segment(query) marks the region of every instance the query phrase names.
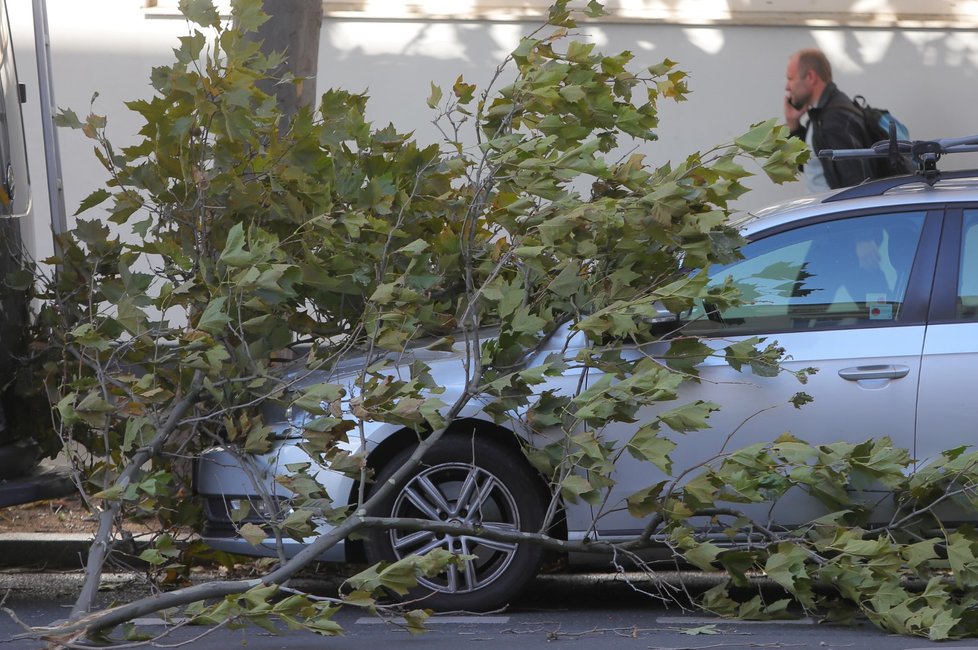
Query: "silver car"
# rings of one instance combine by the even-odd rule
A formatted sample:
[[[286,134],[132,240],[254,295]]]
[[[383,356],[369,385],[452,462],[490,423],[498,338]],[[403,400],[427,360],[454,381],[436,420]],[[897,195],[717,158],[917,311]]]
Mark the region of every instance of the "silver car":
[[[801,387],[791,374],[762,377],[734,370],[721,359],[704,362],[701,382],[683,386],[679,402],[707,399],[723,406],[709,418],[712,428],[680,439],[673,456],[675,467],[691,467],[752,443],[769,442],[787,431],[810,443],[863,440],[885,434],[920,463],[944,450],[973,442],[969,424],[976,421],[978,402],[971,396],[967,369],[978,353],[978,180],[949,176],[932,186],[911,178],[886,180],[781,204],[743,218],[738,224],[749,241],[742,260],[710,272],[718,283],[730,275],[750,299],[749,304],[721,311],[701,304],[674,323],[721,346],[739,338],[760,335],[776,341],[790,354],[789,369],[819,368],[804,388],[815,400],[799,411],[787,403]],[[382,505],[383,514],[473,523],[509,530],[539,530],[551,493],[521,452],[515,433],[498,426],[475,406]],[[319,559],[330,561],[394,559],[440,547],[474,556],[465,566],[422,581],[422,588],[431,592],[426,607],[478,610],[506,603],[531,579],[542,563],[543,552],[536,547],[444,534],[393,530],[370,532],[365,540],[340,543]],[[269,453],[247,459],[261,478],[256,482],[225,449],[211,449],[199,462],[196,485],[206,504],[205,542],[218,549],[250,555],[276,555],[273,539],[255,547],[238,534],[235,525],[271,514],[260,495],[271,495],[286,508],[290,493],[273,479],[290,465],[310,460],[298,446],[300,432],[282,417],[282,438]],[[570,502],[560,504],[564,515],[556,534],[571,539],[629,539],[640,533],[644,522],[629,515],[623,499],[656,480],[655,468],[624,456],[617,467],[616,485],[602,507]],[[417,438],[397,426],[371,422],[365,436],[377,484],[383,484],[412,452]],[[750,515],[785,525],[809,521],[825,512],[812,498],[798,490],[772,505],[754,506]],[[324,468],[316,477],[336,503],[356,502],[359,485],[345,475]],[[421,352],[447,391],[464,376],[457,354]],[[640,412],[637,425],[615,424],[604,432],[622,446],[645,418]],[[566,375],[540,388],[573,391],[581,378]],[[669,343],[655,343],[632,353],[661,355]],[[305,544],[285,539],[285,554],[297,553]],[[252,504],[249,516],[232,522],[244,501]],[[589,372],[586,382],[597,381],[597,373]]]

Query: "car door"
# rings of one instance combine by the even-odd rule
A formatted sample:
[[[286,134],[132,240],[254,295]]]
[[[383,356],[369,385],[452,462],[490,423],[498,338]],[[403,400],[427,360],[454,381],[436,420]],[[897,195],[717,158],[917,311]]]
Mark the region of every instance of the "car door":
[[[619,445],[625,445],[636,428],[659,410],[702,398],[721,404],[721,410],[710,417],[711,429],[671,437],[678,445],[672,455],[674,474],[695,467],[753,443],[768,442],[787,432],[808,442],[863,441],[871,437],[888,436],[899,446],[913,449],[916,397],[927,305],[942,214],[920,209],[814,218],[758,233],[743,250],[744,260],[711,271],[711,283],[731,276],[751,303],[723,311],[711,321],[701,305],[685,317],[681,331],[705,337],[717,349],[748,336],[759,335],[778,342],[789,355],[784,365],[789,371],[815,366],[819,371],[803,386],[789,372],[768,378],[734,370],[721,359],[709,359],[700,367],[701,382],[685,384],[678,401],[644,411],[634,425],[614,424],[604,432]],[[632,534],[639,523],[624,510],[624,498],[664,477],[652,464],[639,462],[624,453],[617,469],[617,483],[607,503],[588,512],[600,534],[611,536]],[[809,521],[825,512],[812,498],[796,490],[777,503],[744,508],[751,517],[787,525]],[[815,401],[798,410],[788,400],[800,390],[810,394]],[[662,355],[668,344],[658,343],[629,352],[636,355]],[[570,521],[572,528],[586,523]]]
[[[926,465],[942,452],[962,446],[974,447],[978,441],[978,404],[971,381],[978,363],[978,205],[957,207],[948,210],[941,247],[922,359],[915,456],[920,467]],[[942,510],[945,521],[975,521],[978,517],[973,506],[959,502]]]

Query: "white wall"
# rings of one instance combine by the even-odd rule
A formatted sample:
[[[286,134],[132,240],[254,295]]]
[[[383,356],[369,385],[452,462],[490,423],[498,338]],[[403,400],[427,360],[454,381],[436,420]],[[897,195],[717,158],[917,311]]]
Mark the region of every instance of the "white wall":
[[[864,94],[873,104],[889,108],[909,125],[914,138],[938,138],[978,133],[972,107],[978,104],[978,34],[971,30],[914,30],[754,26],[699,27],[652,24],[587,25],[584,29],[606,52],[632,50],[636,65],[655,63],[668,56],[691,73],[691,99],[681,106],[663,105],[661,140],[646,152],[655,163],[680,158],[738,135],[753,122],[780,115],[786,58],[797,48],[821,46],[833,60],[838,85],[849,94]],[[320,50],[318,90],[337,85],[354,91],[369,90],[372,100],[370,115],[376,124],[392,121],[402,130],[415,130],[420,139],[433,140],[437,137],[425,102],[431,81],[449,88],[459,74],[480,85],[489,79],[496,64],[531,24],[452,21],[382,21],[328,18],[324,23]],[[178,36],[187,32],[182,19],[148,18],[135,0],[47,0],[53,57],[56,103],[84,115],[94,91],[100,92],[95,111],[109,115],[109,132],[120,146],[132,141],[140,123],[122,102],[150,95],[149,76],[152,66],[169,63]],[[21,81],[28,84],[27,120],[36,212],[31,223],[39,258],[51,252],[37,97],[30,1],[17,0],[9,8]],[[70,216],[80,201],[106,179],[92,152],[92,143],[77,133],[60,130],[66,203]],[[748,210],[804,192],[800,183],[778,188],[762,177],[751,180],[754,190],[738,203]],[[947,167],[978,166],[978,159],[947,160]]]
[[[834,64],[837,83],[847,94],[863,94],[875,105],[889,108],[908,125],[914,138],[938,138],[978,133],[971,108],[978,99],[978,35],[969,31],[907,31],[769,26],[729,26],[720,28],[614,24],[588,27],[588,32],[605,51],[632,50],[637,62],[654,63],[668,56],[691,73],[689,102],[678,105],[664,102],[659,141],[648,154],[653,161],[675,160],[738,135],[754,122],[780,116],[787,56],[801,47],[818,46],[826,50]],[[434,133],[427,125],[430,114],[424,104],[429,79],[448,87],[459,72],[471,80],[487,80],[493,62],[514,44],[519,25],[397,23],[386,25],[369,22],[335,21],[325,25],[320,58],[320,90],[329,84],[354,89],[369,88],[373,103],[372,114],[377,121],[392,119],[401,128],[417,128],[419,133]],[[762,177],[751,181],[755,190],[739,203],[748,209],[803,192],[800,183],[778,188]],[[978,160],[948,160],[948,166],[978,166]]]
[[[54,84],[54,97],[56,106],[73,109],[82,119],[88,114],[94,92],[100,93],[93,110],[109,117],[109,134],[123,146],[132,142],[141,125],[137,115],[127,110],[122,102],[152,96],[148,78],[152,67],[169,63],[177,37],[186,33],[186,24],[179,20],[146,20],[139,3],[128,0],[47,0]],[[38,260],[52,253],[45,170],[33,36],[33,14],[30,0],[7,0],[20,79],[27,87],[27,102],[23,107],[26,124],[34,209],[27,235],[33,238],[31,249]],[[74,130],[58,129],[65,200],[69,221],[82,199],[107,181],[107,174],[93,155],[93,142]],[[93,210],[88,216],[99,214]]]

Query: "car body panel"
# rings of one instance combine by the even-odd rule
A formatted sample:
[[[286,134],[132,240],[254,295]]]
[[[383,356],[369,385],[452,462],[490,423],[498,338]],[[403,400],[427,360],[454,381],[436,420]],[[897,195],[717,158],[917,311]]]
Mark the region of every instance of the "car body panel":
[[[709,417],[712,428],[673,437],[678,446],[672,455],[674,472],[693,468],[750,444],[770,442],[787,433],[813,444],[889,435],[897,446],[913,448],[915,409],[924,326],[898,328],[784,333],[770,336],[791,353],[792,359],[784,367],[795,372],[813,366],[819,369],[803,386],[792,374],[782,373],[776,377],[759,377],[747,370],[738,372],[719,359],[710,359],[700,367],[701,383],[684,385],[674,406],[697,400],[714,401],[723,407]],[[626,454],[618,462],[615,487],[608,503],[607,514],[596,511],[567,512],[570,529],[585,527],[600,513],[598,530],[606,536],[633,533],[642,524],[622,509],[625,497],[666,477],[650,463],[637,461]],[[824,508],[799,491],[786,496],[772,513],[769,505],[737,506],[763,523],[773,518],[783,525],[800,523],[825,514]],[[894,366],[906,368],[909,374],[897,379],[844,380],[839,374],[840,370],[867,366]],[[625,445],[636,426],[616,423],[607,429],[608,436]],[[813,396],[815,401],[796,410],[789,402],[793,395],[803,391]],[[669,404],[640,411],[639,422],[649,421]]]
[[[921,384],[918,396],[918,428],[921,432],[914,453],[918,464],[926,464],[944,451],[965,445],[972,446],[978,442],[978,404],[970,389],[971,372],[978,364],[978,206],[965,205],[949,209],[934,283],[921,372]],[[970,513],[959,513],[964,518]]]
[[[974,369],[978,367],[978,323],[933,324],[927,328],[918,401],[917,425],[921,432],[914,449],[914,457],[922,464],[932,460],[942,452],[963,445],[974,446],[978,441],[978,401],[971,390],[966,389],[974,377]]]

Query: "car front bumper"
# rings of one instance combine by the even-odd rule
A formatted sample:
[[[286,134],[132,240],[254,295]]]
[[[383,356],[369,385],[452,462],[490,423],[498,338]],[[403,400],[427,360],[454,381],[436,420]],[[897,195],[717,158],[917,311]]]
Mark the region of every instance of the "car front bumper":
[[[237,457],[220,446],[207,450],[198,459],[195,476],[195,491],[203,499],[205,520],[201,538],[209,547],[222,552],[259,557],[280,557],[291,558],[317,539],[313,536],[298,541],[283,533],[278,540],[271,532],[268,522],[281,521],[290,514],[293,494],[274,479],[288,472],[288,465],[315,463],[293,440],[281,440],[268,453]],[[344,504],[352,488],[353,480],[327,468],[314,473],[316,480],[330,496]],[[347,545],[341,540],[316,557],[318,561],[343,562],[347,560]],[[252,523],[266,530],[266,538],[258,544],[253,544],[239,534],[239,527]],[[332,530],[332,526],[324,523],[317,528],[317,534],[322,535]]]

